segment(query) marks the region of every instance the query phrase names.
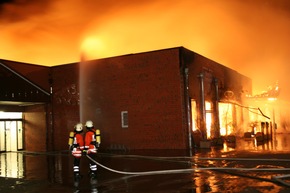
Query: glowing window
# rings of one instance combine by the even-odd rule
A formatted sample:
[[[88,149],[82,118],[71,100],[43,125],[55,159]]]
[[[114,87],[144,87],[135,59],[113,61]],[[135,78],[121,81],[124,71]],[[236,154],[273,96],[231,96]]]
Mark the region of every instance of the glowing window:
[[[206,117],[206,126],[207,138],[210,138],[211,137],[211,133],[212,117],[212,105],[211,103],[206,101],[205,103]]]
[[[192,131],[196,131],[197,129],[197,116],[196,105],[196,101],[192,99],[191,100],[191,109],[192,121],[191,119],[192,123]]]
[[[220,131],[222,136],[231,134],[233,131],[233,105],[228,103],[219,103],[219,108],[220,126],[221,130]]]

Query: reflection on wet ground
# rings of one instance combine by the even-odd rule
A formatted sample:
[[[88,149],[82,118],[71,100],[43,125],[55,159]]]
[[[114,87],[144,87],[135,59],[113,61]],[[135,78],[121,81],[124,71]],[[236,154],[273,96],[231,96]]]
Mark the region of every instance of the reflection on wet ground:
[[[98,165],[97,188],[98,192],[116,192],[120,193],[125,192],[130,192],[134,193],[143,192],[158,193],[165,192],[169,193],[222,192],[290,192],[290,186],[287,181],[290,170],[290,149],[289,134],[277,135],[275,140],[264,143],[258,143],[253,139],[246,140],[242,139],[237,140],[235,144],[226,144],[222,147],[209,149],[201,149],[193,151],[193,156],[189,156],[189,152],[168,150],[158,151],[147,151],[113,152],[108,153],[102,152],[98,155],[97,162],[107,167],[106,169]],[[64,193],[73,192],[72,158],[68,152],[53,152],[45,153],[23,152],[0,153],[0,192],[10,193],[11,192],[33,193],[39,192],[46,193],[50,192],[59,193]],[[89,161],[85,156],[81,163],[81,172],[83,176],[80,186],[81,192],[92,192],[88,175]],[[150,171],[167,171],[167,173],[159,174],[158,172],[148,175],[137,175]],[[117,171],[128,172],[138,172],[134,175],[118,174]],[[280,177],[287,176],[281,180],[277,180],[276,176]]]

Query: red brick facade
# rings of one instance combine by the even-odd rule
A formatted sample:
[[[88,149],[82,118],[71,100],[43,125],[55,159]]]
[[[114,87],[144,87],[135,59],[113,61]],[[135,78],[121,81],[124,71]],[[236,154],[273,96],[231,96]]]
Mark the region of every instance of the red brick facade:
[[[74,63],[75,64],[60,65],[62,66],[52,67],[52,95],[51,112],[52,116],[51,118],[52,126],[51,130],[53,149],[59,150],[68,149],[68,140],[69,132],[73,131],[74,125],[80,121],[79,104],[79,99],[78,68],[78,64]]]
[[[25,120],[23,124],[24,130],[24,134],[25,150],[30,151],[46,151],[47,149],[47,123],[46,110],[46,106],[44,105],[34,105],[25,108],[24,119]]]
[[[101,59],[50,67],[50,74],[44,77],[50,84],[51,101],[41,108],[42,113],[35,113],[33,108],[27,109],[26,126],[34,122],[34,126],[27,128],[25,132],[26,147],[30,150],[67,150],[68,133],[73,130],[74,125],[80,121],[84,124],[86,120],[92,120],[97,128],[101,130],[102,142],[101,149],[189,149],[190,145],[190,137],[191,131],[190,124],[191,114],[190,99],[196,100],[199,118],[198,127],[202,128],[202,119],[200,113],[202,95],[206,100],[215,104],[217,98],[216,93],[217,91],[219,100],[228,100],[225,96],[226,90],[234,93],[232,100],[241,103],[241,94],[245,91],[251,92],[251,80],[235,71],[228,68],[182,47],[168,49]],[[122,111],[128,112],[128,127],[123,128],[121,116]],[[204,89],[201,93],[201,73],[203,77]],[[39,143],[39,148],[34,148],[32,144]],[[33,132],[41,138],[33,137]]]
[[[179,55],[178,49],[172,49],[156,52],[151,52],[110,58],[87,62],[83,64],[84,70],[83,94],[81,110],[83,115],[83,120],[90,119],[94,121],[96,127],[100,128],[102,133],[102,146],[106,148],[150,149],[182,149],[187,148],[187,135],[185,126],[183,123],[183,110],[185,106],[183,102],[183,93],[182,78],[180,70]],[[128,111],[128,128],[122,128],[121,123],[121,111]]]
[[[251,90],[251,80],[232,70],[184,48],[174,48],[162,50],[82,62],[80,66],[80,85],[77,84],[78,80],[77,64],[53,67],[53,104],[55,143],[57,149],[65,147],[66,141],[62,139],[79,119],[78,114],[83,123],[87,120],[92,120],[97,128],[101,129],[102,137],[102,149],[187,149],[189,145],[189,135],[187,107],[187,100],[192,99],[197,100],[197,108],[200,108],[200,82],[198,75],[202,72],[204,76],[205,99],[214,102],[216,97],[214,85],[214,79],[218,79],[219,98],[223,99],[225,91],[230,90],[236,93],[241,93],[243,89]],[[122,128],[121,111],[128,111],[128,128]],[[189,68],[188,91],[188,99],[186,95],[185,84],[186,77],[184,72],[185,68]],[[77,95],[74,90],[77,89],[80,97],[79,106],[77,104]],[[239,94],[235,100],[240,101]],[[70,93],[72,88],[74,94]]]

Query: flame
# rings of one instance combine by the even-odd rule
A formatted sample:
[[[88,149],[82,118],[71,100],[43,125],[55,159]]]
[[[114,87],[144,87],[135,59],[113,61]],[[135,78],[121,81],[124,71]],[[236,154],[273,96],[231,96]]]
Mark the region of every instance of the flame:
[[[0,4],[0,58],[50,66],[79,61],[80,53],[86,52],[90,59],[107,57],[179,46],[183,46],[248,76],[253,80],[254,90],[253,94],[258,93],[271,83],[279,80],[281,88],[289,88],[288,75],[290,29],[289,12],[289,1],[285,0],[273,1],[234,1],[222,0],[218,1],[204,0],[191,0],[175,1],[159,0],[137,1],[125,0],[121,2],[91,0],[85,1],[51,1],[46,0],[42,1],[12,1],[13,3]],[[290,97],[290,92],[285,89],[283,93]]]

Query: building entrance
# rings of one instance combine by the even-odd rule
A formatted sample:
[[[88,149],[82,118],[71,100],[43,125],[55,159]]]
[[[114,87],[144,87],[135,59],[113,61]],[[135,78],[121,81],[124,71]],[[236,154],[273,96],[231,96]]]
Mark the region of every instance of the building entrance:
[[[7,152],[14,151],[23,150],[23,128],[22,119],[7,119],[0,118],[0,152]]]

